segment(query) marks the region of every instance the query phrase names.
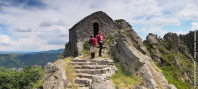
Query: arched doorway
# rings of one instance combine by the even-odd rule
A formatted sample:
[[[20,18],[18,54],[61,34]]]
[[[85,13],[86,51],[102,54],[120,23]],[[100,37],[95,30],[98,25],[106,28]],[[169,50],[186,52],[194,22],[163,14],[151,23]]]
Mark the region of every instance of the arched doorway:
[[[93,29],[94,27],[93,32],[94,32],[94,36],[95,38],[97,34],[98,36],[99,28],[99,24],[96,22],[93,23]]]

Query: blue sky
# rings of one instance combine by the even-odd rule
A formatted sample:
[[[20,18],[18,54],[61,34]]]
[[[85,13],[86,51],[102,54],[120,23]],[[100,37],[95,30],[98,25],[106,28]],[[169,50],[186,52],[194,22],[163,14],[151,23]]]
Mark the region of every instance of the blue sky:
[[[68,37],[69,29],[79,21],[92,13],[98,11],[103,11],[109,15],[113,19],[124,19],[131,24],[133,28],[141,37],[144,41],[149,32],[156,34],[161,37],[168,32],[171,32],[179,34],[185,34],[198,28],[198,1],[194,0],[0,0],[0,51],[37,51],[57,49],[64,48],[64,44],[68,42]]]

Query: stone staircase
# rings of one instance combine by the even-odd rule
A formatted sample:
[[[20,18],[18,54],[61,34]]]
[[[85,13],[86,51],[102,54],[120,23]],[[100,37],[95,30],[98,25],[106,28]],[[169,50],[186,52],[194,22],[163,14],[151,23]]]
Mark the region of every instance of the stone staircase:
[[[77,76],[75,80],[75,82],[79,87],[79,89],[88,89],[92,81],[92,77],[94,76],[104,78],[102,79],[107,79],[117,71],[116,66],[115,68],[114,62],[111,58],[107,58],[99,57],[93,59],[85,58],[75,57],[77,58],[72,59],[70,63],[71,64],[72,64],[74,69],[76,72],[76,76]]]

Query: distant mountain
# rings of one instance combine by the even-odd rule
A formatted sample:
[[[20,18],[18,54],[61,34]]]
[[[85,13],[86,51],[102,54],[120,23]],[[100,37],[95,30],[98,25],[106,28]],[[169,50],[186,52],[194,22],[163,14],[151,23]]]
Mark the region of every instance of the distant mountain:
[[[64,51],[64,49],[59,49],[57,50],[52,50],[46,51],[34,52],[26,53],[29,54],[33,55],[41,53],[48,54],[60,53]]]
[[[14,54],[23,55],[31,52],[21,51],[0,51],[0,54]]]
[[[59,53],[50,53],[52,54],[44,53],[41,53],[33,55],[29,54],[22,55],[14,54],[0,54],[0,66],[2,66],[6,68],[19,68],[25,66],[32,66],[34,65],[44,67],[47,63],[48,62],[53,62],[57,60],[59,55],[61,54]]]
[[[42,51],[36,52],[20,51],[0,51],[0,54],[17,54],[22,55],[29,54],[33,55],[41,53],[49,54],[58,53],[62,53],[60,52],[64,51],[64,49],[59,49],[57,50]]]

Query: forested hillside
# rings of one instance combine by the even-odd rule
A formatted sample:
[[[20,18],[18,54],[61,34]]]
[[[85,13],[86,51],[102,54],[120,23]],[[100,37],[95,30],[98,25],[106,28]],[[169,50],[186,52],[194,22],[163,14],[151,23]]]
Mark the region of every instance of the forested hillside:
[[[6,68],[19,68],[25,66],[30,66],[37,65],[43,67],[48,63],[46,62],[53,62],[57,60],[58,59],[58,55],[61,53],[47,54],[40,54],[42,53],[34,55],[28,54],[24,55],[10,54],[0,54],[0,66],[2,66]]]
[[[13,71],[13,72],[10,71],[5,69],[5,68],[0,67],[0,89],[32,89],[32,87],[38,88],[43,86],[38,84],[40,83],[38,82],[42,82],[42,80],[44,73],[43,69],[40,67],[34,67],[28,66],[30,67],[23,67],[24,71],[20,72]],[[2,71],[3,69],[3,73]]]

